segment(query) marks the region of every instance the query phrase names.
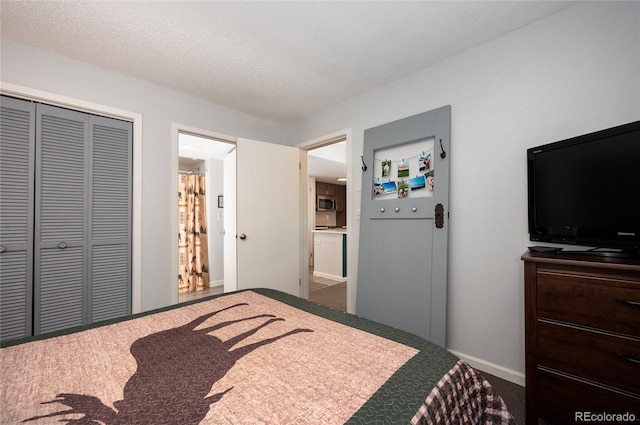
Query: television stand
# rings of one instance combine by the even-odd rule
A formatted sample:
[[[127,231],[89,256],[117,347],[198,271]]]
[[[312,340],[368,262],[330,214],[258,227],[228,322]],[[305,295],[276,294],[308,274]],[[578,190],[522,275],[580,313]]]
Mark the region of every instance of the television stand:
[[[586,422],[584,414],[634,414],[636,421],[640,416],[640,381],[637,377],[640,370],[640,260],[601,256],[588,256],[572,253],[543,253],[527,252],[522,257],[524,264],[526,403],[526,424],[537,425],[538,417],[557,424]]]
[[[606,250],[576,250],[566,251],[565,249],[564,253],[569,254],[573,254],[578,255],[600,257],[606,257],[626,259],[635,259],[640,260],[640,252],[636,250],[622,250],[618,251]]]

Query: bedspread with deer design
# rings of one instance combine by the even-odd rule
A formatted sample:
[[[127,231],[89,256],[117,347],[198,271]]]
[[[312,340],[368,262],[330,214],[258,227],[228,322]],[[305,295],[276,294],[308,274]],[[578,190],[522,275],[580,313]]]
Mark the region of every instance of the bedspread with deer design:
[[[222,424],[283,424],[408,423],[425,407],[425,402],[445,376],[460,365],[452,354],[416,336],[272,290],[248,290],[212,297],[196,302],[143,314],[99,326],[17,342],[0,350],[0,423],[97,425]]]

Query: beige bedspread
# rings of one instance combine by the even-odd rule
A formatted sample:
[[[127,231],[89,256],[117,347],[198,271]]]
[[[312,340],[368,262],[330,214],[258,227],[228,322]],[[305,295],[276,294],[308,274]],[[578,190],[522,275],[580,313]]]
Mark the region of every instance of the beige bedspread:
[[[100,424],[243,424],[341,424],[347,421],[391,375],[420,350],[320,317],[251,291],[246,291],[179,308],[80,332],[3,348],[0,352],[0,423],[5,424],[23,423],[34,424],[68,423],[81,425]]]

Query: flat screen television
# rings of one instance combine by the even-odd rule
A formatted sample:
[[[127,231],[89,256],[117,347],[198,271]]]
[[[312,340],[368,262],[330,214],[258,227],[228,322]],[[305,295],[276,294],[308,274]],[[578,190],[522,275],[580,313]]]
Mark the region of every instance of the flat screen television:
[[[527,149],[528,187],[528,223],[530,240],[591,247],[593,253],[630,255],[635,256],[640,255],[640,121],[627,124]]]

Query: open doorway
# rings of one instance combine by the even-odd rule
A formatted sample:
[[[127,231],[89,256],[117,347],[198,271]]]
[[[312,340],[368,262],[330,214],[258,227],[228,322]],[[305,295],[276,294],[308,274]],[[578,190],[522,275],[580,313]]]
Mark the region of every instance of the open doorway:
[[[348,208],[347,203],[347,156],[346,135],[320,143],[317,147],[308,148],[308,186],[309,268],[309,300],[338,310],[347,311],[347,238],[348,234],[347,217]]]
[[[224,232],[224,160],[235,145],[206,137],[183,132],[178,132],[178,247],[178,280],[175,288],[178,293],[178,303],[223,292],[224,278],[224,246],[223,242]]]

